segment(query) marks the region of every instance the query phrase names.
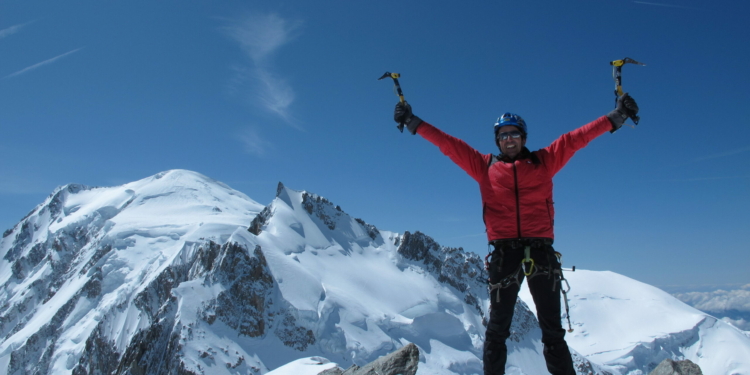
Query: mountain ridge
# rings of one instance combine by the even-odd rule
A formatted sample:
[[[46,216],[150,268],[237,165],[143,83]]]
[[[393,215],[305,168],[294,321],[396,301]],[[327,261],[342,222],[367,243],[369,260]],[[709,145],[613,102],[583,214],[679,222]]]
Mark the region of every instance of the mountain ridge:
[[[278,185],[275,200],[264,206],[219,182],[195,172],[174,169],[118,187],[93,188],[72,184],[60,187],[5,234],[0,243],[0,298],[0,374],[92,373],[219,374],[263,374],[303,357],[324,357],[345,367],[354,364],[362,365],[411,342],[420,348],[419,374],[481,374],[481,354],[488,304],[481,257],[462,249],[443,247],[420,231],[400,233],[385,231],[351,216],[322,196]],[[750,364],[736,357],[750,351],[750,343],[727,333],[727,326],[618,274],[582,270],[567,275],[574,287],[571,297],[571,312],[576,330],[570,337],[578,374],[634,374],[645,371],[664,355],[698,360],[728,338],[741,349],[725,350],[731,363],[725,366],[703,358],[703,365],[729,373],[750,373]],[[509,345],[509,374],[545,374],[540,337],[532,303],[522,294],[515,313]],[[601,315],[624,319],[614,309],[633,314],[633,302],[655,311],[679,314],[671,323],[662,320],[629,329],[631,334],[620,341],[600,333],[607,326]],[[638,294],[649,296],[651,306],[638,301]],[[620,347],[606,347],[607,341],[617,342]],[[601,345],[602,353],[588,348]]]

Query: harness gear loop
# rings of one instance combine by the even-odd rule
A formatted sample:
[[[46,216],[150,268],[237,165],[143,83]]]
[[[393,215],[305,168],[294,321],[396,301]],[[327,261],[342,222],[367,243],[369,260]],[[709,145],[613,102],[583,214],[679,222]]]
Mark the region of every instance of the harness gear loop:
[[[496,302],[500,302],[500,289],[507,288],[514,284],[521,286],[520,285],[519,276],[521,272],[522,266],[518,265],[520,266],[513,272],[507,276],[496,283],[488,283],[489,287],[490,287],[489,292],[491,296],[493,291],[497,290]]]
[[[497,283],[492,284],[489,277],[490,269],[490,262],[488,261],[489,257],[498,256],[497,263],[498,270],[502,268],[504,253],[501,251],[495,251],[488,254],[485,258],[485,267],[488,272],[488,277],[487,281],[489,288],[489,295],[492,296],[492,291],[497,291],[495,300],[499,303],[500,301],[500,290],[508,287],[514,284],[520,285],[519,279],[519,275],[521,267],[520,266],[513,272],[497,282]]]
[[[571,288],[568,282],[564,277],[562,271],[562,254],[558,252],[555,252],[555,255],[558,259],[560,265],[560,269],[558,270],[559,274],[559,279],[561,283],[561,290],[565,307],[566,317],[568,325],[567,333],[571,333],[574,331],[571,324],[569,308],[569,304],[567,294],[571,289]],[[565,284],[566,288],[562,288],[562,282],[566,283]]]
[[[497,283],[495,284],[489,283],[490,288],[489,291],[490,296],[491,296],[493,291],[497,289],[496,302],[500,303],[500,295],[501,283]]]
[[[535,264],[534,260],[530,257],[531,246],[527,245],[524,250],[525,252],[525,259],[522,260],[522,265],[524,269],[524,275],[528,277],[531,276],[534,270],[534,266]],[[530,262],[530,265],[527,269],[526,264]]]

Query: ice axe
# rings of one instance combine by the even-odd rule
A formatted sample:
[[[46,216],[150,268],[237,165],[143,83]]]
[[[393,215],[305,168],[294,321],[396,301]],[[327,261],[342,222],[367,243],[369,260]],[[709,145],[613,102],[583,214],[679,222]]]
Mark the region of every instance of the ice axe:
[[[623,58],[625,59],[611,61],[610,63],[613,67],[613,77],[615,81],[615,104],[617,104],[617,100],[624,95],[622,88],[622,65],[629,63],[644,66],[646,65],[630,58]],[[638,115],[632,114],[627,114],[637,126],[640,119]]]
[[[381,80],[389,77],[393,79],[396,91],[401,103],[405,103],[405,101],[403,93],[398,80],[401,74],[397,73],[386,72],[377,80]],[[405,126],[405,123],[401,123],[396,126],[402,133]]]

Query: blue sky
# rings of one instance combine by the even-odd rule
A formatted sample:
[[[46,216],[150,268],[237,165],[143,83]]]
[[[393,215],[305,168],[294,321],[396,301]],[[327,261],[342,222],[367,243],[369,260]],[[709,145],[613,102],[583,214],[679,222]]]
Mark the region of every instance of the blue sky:
[[[555,179],[556,248],[564,254],[565,265],[596,270],[611,270],[670,290],[737,286],[750,283],[750,244],[750,134],[747,109],[750,74],[747,70],[750,3],[696,0],[612,1],[608,0],[431,2],[423,1],[273,1],[186,1],[70,2],[0,1],[0,228],[9,229],[56,187],[71,182],[94,186],[115,186],[170,169],[190,169],[224,182],[264,205],[272,200],[279,180],[292,189],[314,191],[381,229],[399,232],[421,230],[441,243],[485,254],[487,249],[477,184],[423,138],[397,132],[391,114],[397,99],[389,81],[376,81],[386,71],[400,72],[404,94],[418,116],[486,153],[497,153],[492,138],[493,121],[506,110],[522,115],[529,126],[528,148],[543,148],[560,135],[611,111],[614,100],[610,61],[628,56],[648,65],[623,67],[623,86],[641,105],[641,125],[602,136],[576,155]]]

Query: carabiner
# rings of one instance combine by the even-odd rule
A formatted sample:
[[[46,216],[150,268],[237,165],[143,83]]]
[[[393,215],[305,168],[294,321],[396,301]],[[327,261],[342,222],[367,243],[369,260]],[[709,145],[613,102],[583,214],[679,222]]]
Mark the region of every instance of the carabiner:
[[[528,277],[528,276],[532,275],[535,263],[533,259],[530,257],[530,253],[531,247],[526,245],[525,250],[525,259],[521,261],[524,269],[524,275]],[[527,272],[526,267],[525,268],[526,263],[531,263],[531,264]]]

